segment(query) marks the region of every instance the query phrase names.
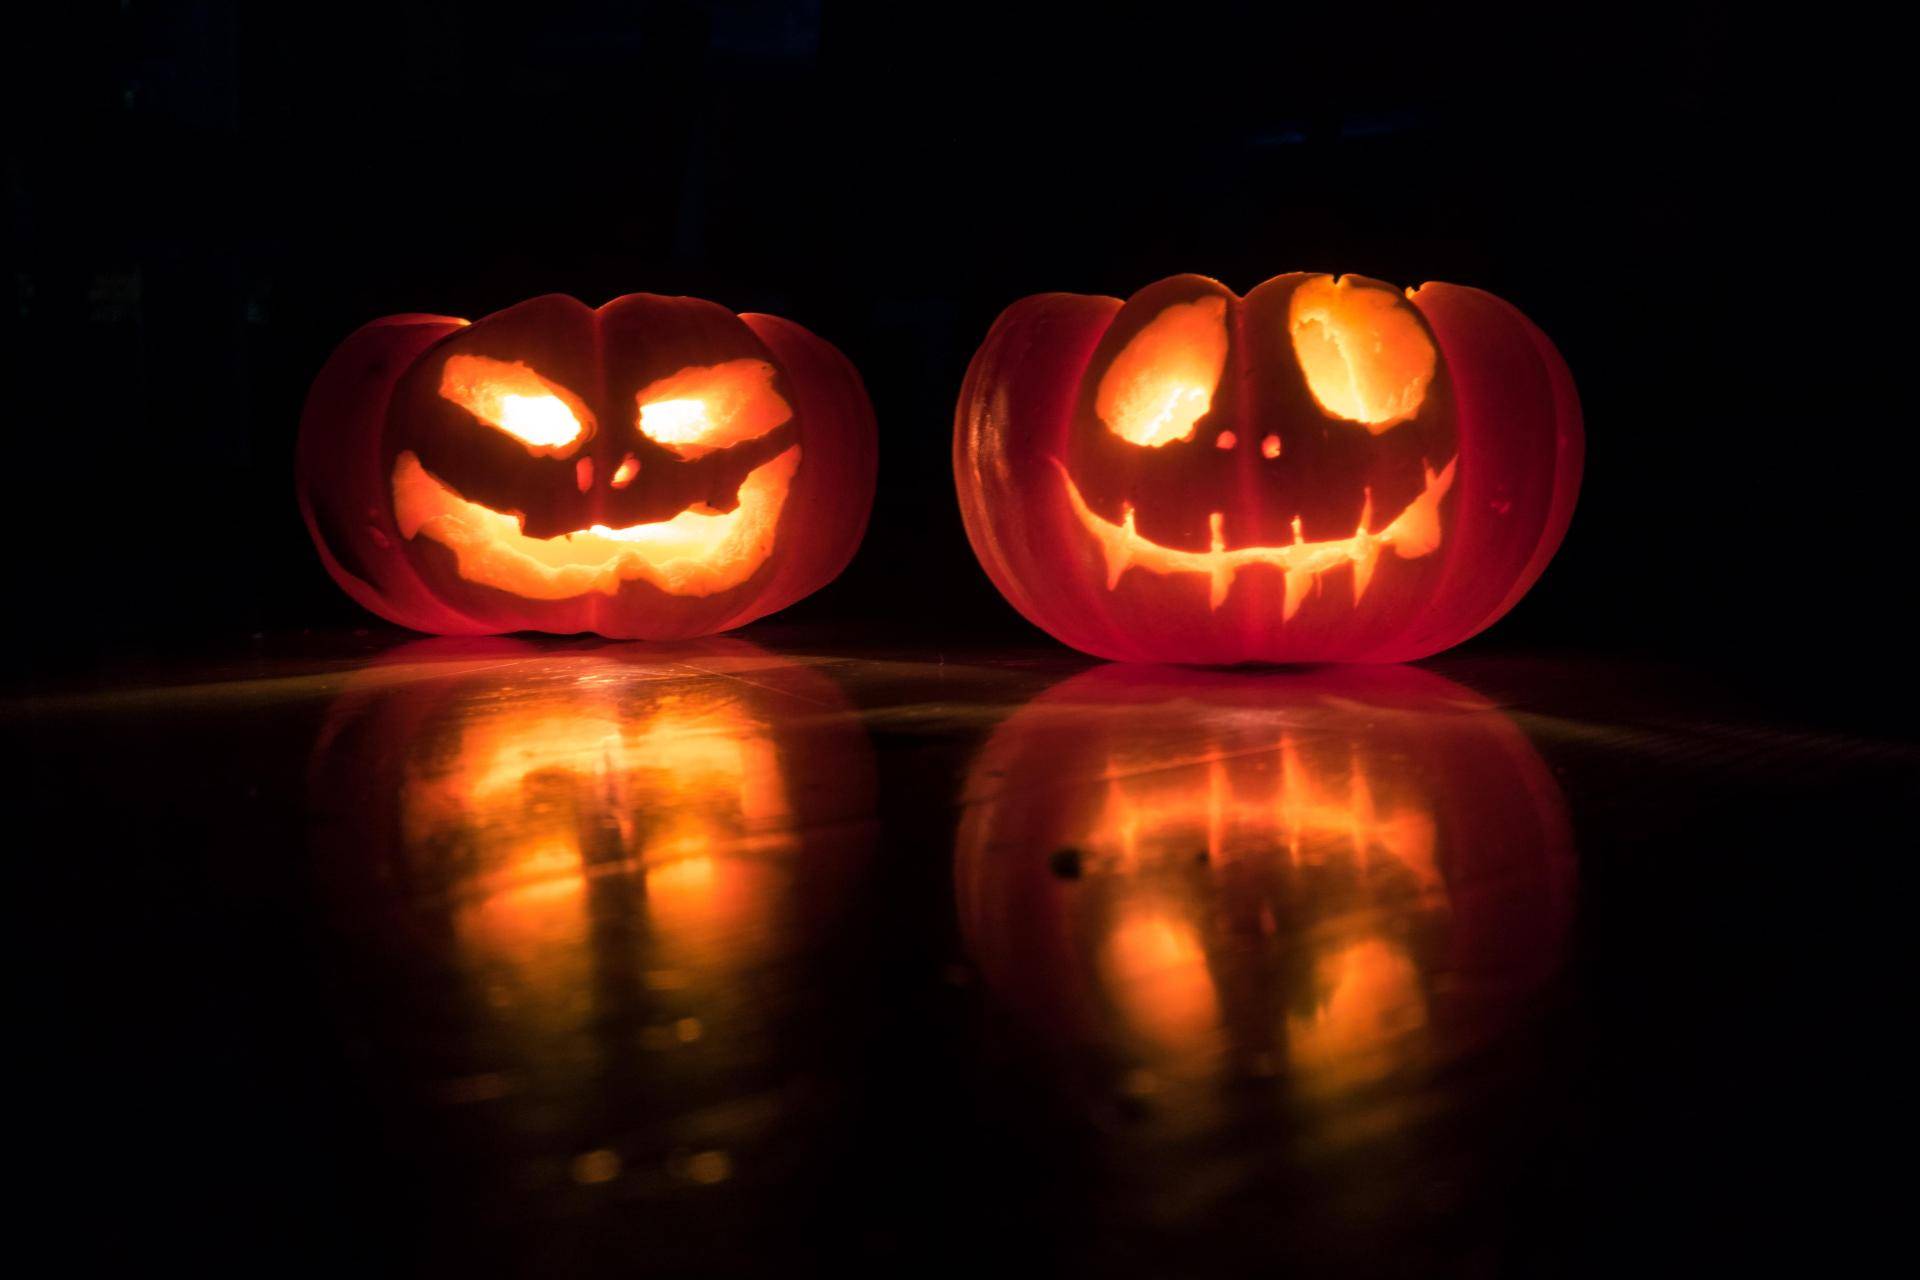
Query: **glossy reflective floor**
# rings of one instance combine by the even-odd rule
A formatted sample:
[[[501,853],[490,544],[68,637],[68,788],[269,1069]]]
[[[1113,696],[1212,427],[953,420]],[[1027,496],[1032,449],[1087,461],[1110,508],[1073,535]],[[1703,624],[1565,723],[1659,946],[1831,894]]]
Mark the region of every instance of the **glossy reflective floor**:
[[[1910,750],[1870,737],[1777,722],[1683,672],[1575,660],[1456,658],[1421,667],[1231,674],[1095,665],[1060,652],[840,652],[801,632],[680,647],[351,637],[271,644],[235,662],[176,665],[13,698],[6,727],[28,759],[24,903],[39,916],[28,1002],[49,1027],[39,1117],[57,1179],[101,1208],[94,1242],[122,1258],[185,1256],[270,1274],[289,1259],[396,1274],[654,1275],[1037,1267],[1071,1275],[1619,1273],[1651,1249],[1724,1260],[1741,1222],[1798,1200],[1797,1056],[1779,1044],[1806,940],[1780,920],[1818,898],[1807,850],[1890,818],[1915,771]]]

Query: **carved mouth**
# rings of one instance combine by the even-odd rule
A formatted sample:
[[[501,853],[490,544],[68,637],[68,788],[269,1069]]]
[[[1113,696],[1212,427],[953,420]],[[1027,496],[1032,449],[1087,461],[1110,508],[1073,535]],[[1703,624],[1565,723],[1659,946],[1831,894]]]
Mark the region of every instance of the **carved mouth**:
[[[1402,559],[1423,557],[1437,548],[1443,538],[1437,508],[1454,481],[1456,457],[1437,473],[1425,467],[1425,489],[1384,528],[1371,532],[1372,504],[1369,492],[1356,533],[1346,538],[1312,542],[1304,541],[1298,516],[1292,521],[1296,540],[1290,544],[1226,548],[1223,512],[1210,514],[1211,548],[1203,552],[1168,548],[1137,533],[1132,504],[1123,505],[1121,523],[1111,522],[1090,509],[1065,465],[1055,458],[1077,519],[1102,548],[1108,570],[1107,587],[1113,590],[1127,570],[1137,568],[1161,575],[1186,572],[1205,574],[1210,580],[1209,608],[1217,610],[1227,598],[1239,569],[1264,564],[1283,570],[1285,579],[1284,619],[1291,619],[1321,573],[1351,565],[1354,603],[1358,603],[1366,591],[1383,548],[1390,548]]]
[[[615,595],[625,581],[639,579],[675,596],[705,596],[735,587],[752,576],[772,552],[779,517],[801,454],[796,444],[748,473],[739,488],[736,508],[729,512],[688,509],[667,520],[616,528],[600,525],[546,539],[524,535],[521,516],[499,512],[466,499],[427,470],[410,450],[397,456],[393,477],[396,521],[405,538],[423,536],[452,550],[461,578],[530,599],[557,600],[594,592]]]

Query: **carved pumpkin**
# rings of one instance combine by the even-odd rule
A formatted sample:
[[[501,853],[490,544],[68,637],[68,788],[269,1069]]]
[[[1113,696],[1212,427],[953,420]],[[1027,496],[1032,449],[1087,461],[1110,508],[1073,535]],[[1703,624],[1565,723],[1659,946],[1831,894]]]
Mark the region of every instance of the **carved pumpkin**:
[[[737,315],[701,300],[633,294],[594,310],[560,294],[537,298],[475,322],[408,314],[375,321],[349,337],[319,373],[305,408],[298,447],[298,488],[303,515],[330,575],[359,602],[392,622],[443,635],[530,630],[648,639],[688,638],[736,627],[794,602],[837,577],[861,540],[874,490],[877,432],[860,378],[836,349],[792,323],[765,315]]]
[[[994,733],[969,770],[954,870],[963,938],[994,994],[1037,1028],[1106,1064],[1120,1081],[1142,1070],[1158,1082],[1206,1086],[1223,1077],[1279,1077],[1307,1097],[1342,1092],[1406,1069],[1424,1069],[1483,1042],[1557,971],[1568,939],[1575,886],[1569,822],[1554,778],[1509,719],[1473,692],[1417,668],[1334,668],[1299,674],[1235,675],[1169,668],[1105,667],[1067,680],[1020,709]]]
[[[1294,273],[1269,280],[1242,299],[1212,279],[1180,275],[1146,287],[1130,299],[1044,294],[1015,303],[998,320],[971,364],[957,409],[954,464],[962,512],[974,550],[998,589],[1028,619],[1071,646],[1110,659],[1202,663],[1412,660],[1450,647],[1492,623],[1526,592],[1562,540],[1578,489],[1584,436],[1572,379],[1550,341],[1511,306],[1479,290],[1434,283],[1403,294],[1375,280]]]

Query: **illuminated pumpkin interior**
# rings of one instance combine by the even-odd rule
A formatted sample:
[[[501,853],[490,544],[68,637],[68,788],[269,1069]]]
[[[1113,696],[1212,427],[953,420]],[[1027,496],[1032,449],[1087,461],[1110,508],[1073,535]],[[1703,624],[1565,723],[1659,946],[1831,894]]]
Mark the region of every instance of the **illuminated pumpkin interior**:
[[[726,697],[667,697],[636,708],[622,705],[615,682],[594,671],[540,699],[474,703],[445,749],[418,754],[402,785],[403,839],[413,858],[434,860],[454,873],[455,924],[469,963],[487,985],[489,999],[539,1023],[578,1027],[587,1023],[595,991],[588,895],[603,878],[644,928],[645,965],[665,987],[694,986],[765,958],[780,943],[775,903],[786,879],[777,858],[791,852],[792,814],[769,728]]]
[[[773,387],[774,368],[763,360],[739,359],[715,365],[690,367],[651,384],[637,393],[639,431],[687,460],[758,437],[789,420],[792,409]]]
[[[393,478],[396,521],[404,537],[424,536],[452,550],[462,578],[531,599],[561,599],[592,592],[615,594],[623,582],[641,579],[673,595],[706,596],[745,582],[771,554],[779,520],[801,453],[797,444],[749,472],[738,490],[738,506],[729,513],[691,507],[668,520],[616,528],[597,524],[580,532],[543,539],[524,535],[520,516],[497,512],[466,499],[426,470],[411,451],[398,455]]]
[[[1292,619],[1324,573],[1349,568],[1352,603],[1363,600],[1385,549],[1406,560],[1429,555],[1443,540],[1439,506],[1454,482],[1455,462],[1426,470],[1423,491],[1378,528],[1370,491],[1351,536],[1307,542],[1296,514],[1291,544],[1229,546],[1224,511],[1209,512],[1209,545],[1206,549],[1166,547],[1138,533],[1133,504],[1124,503],[1117,523],[1091,510],[1066,464],[1056,458],[1072,511],[1103,553],[1109,591],[1133,568],[1159,575],[1193,573],[1208,579],[1210,609],[1224,605],[1241,570],[1264,564],[1284,573],[1283,621]],[[1312,394],[1325,411],[1378,433],[1418,413],[1435,370],[1436,349],[1409,306],[1391,291],[1316,277],[1303,282],[1291,296],[1290,329],[1295,352]],[[1193,438],[1196,422],[1209,411],[1228,353],[1224,299],[1210,297],[1166,308],[1129,341],[1101,378],[1095,412],[1113,433],[1135,445],[1156,447]],[[1281,437],[1268,433],[1258,443],[1262,457],[1273,461],[1284,453]],[[1225,451],[1239,445],[1235,432],[1222,431],[1213,443]]]
[[[584,437],[591,416],[573,392],[549,381],[524,364],[471,355],[454,355],[447,360],[442,373],[440,395],[465,409],[478,420],[520,441],[535,453],[563,456]]]
[[[1156,447],[1193,438],[1196,422],[1209,411],[1224,368],[1228,346],[1225,299],[1206,297],[1166,308],[1137,333],[1110,364],[1097,388],[1095,410],[1101,421],[1118,437],[1139,446]]]
[[[1438,867],[1437,828],[1429,801],[1401,775],[1374,762],[1359,746],[1260,720],[1210,726],[1191,755],[1167,760],[1160,736],[1135,751],[1123,745],[1109,752],[1099,804],[1073,844],[1087,855],[1091,946],[1101,989],[1127,1035],[1151,1056],[1157,1068],[1179,1075],[1211,1075],[1227,1042],[1265,1050],[1277,1037],[1292,1070],[1338,1086],[1374,1077],[1403,1059],[1410,1035],[1427,1025],[1427,1006],[1418,968],[1390,927],[1394,912],[1446,910],[1448,896]],[[1310,950],[1292,971],[1305,990],[1280,1001],[1246,1003],[1222,982],[1253,946],[1269,983],[1288,981],[1269,950],[1249,941],[1246,923],[1228,926],[1228,918],[1257,922],[1259,930]],[[1278,883],[1307,884],[1342,885],[1324,902],[1296,888],[1283,926],[1264,897]]]
[[[1362,425],[1375,435],[1418,413],[1435,370],[1436,354],[1433,342],[1411,308],[1399,294],[1377,287],[1348,284],[1328,277],[1316,277],[1303,282],[1291,296],[1289,326],[1294,354],[1316,401],[1331,416]]]
[[[398,454],[392,478],[396,522],[405,538],[423,536],[452,550],[460,577],[528,599],[554,601],[593,592],[614,595],[626,581],[642,580],[670,594],[700,597],[731,589],[748,580],[771,554],[782,509],[800,459],[796,444],[751,471],[741,483],[732,512],[694,506],[666,520],[619,527],[598,525],[545,539],[526,536],[520,516],[474,503],[428,470],[411,450]],[[639,428],[688,459],[764,434],[792,417],[789,405],[772,387],[773,367],[763,361],[747,359],[681,370],[639,392]],[[456,354],[445,365],[440,393],[488,424],[517,437],[533,451],[563,454],[583,436],[586,411],[570,393],[521,364]],[[628,452],[608,479],[609,488],[623,489],[639,474],[640,463]],[[576,467],[576,486],[584,493],[593,486],[593,462],[584,456]]]
[[[1402,559],[1421,558],[1436,549],[1443,539],[1438,507],[1454,482],[1455,462],[1450,460],[1439,472],[1427,468],[1423,491],[1384,527],[1373,531],[1374,513],[1369,493],[1354,534],[1346,538],[1306,542],[1298,516],[1293,520],[1294,543],[1227,547],[1223,512],[1210,513],[1210,549],[1198,551],[1166,547],[1137,532],[1133,505],[1124,503],[1120,522],[1109,521],[1091,509],[1065,465],[1057,461],[1071,506],[1082,528],[1098,543],[1107,566],[1107,589],[1114,589],[1128,571],[1135,568],[1156,574],[1195,573],[1209,579],[1209,606],[1217,610],[1226,600],[1241,569],[1265,564],[1284,572],[1283,620],[1292,618],[1322,575],[1336,569],[1351,568],[1352,601],[1356,604],[1364,597],[1383,550],[1390,549]]]

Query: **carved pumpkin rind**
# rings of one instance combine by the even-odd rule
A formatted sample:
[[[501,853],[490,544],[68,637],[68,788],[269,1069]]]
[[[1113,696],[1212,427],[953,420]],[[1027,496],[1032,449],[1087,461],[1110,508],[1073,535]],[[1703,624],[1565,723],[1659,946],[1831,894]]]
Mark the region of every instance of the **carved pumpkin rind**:
[[[796,325],[771,316],[738,316],[700,300],[635,294],[593,310],[560,295],[536,299],[472,324],[445,316],[395,316],[364,326],[338,348],[316,379],[303,415],[296,458],[301,511],[330,576],[362,606],[405,627],[442,634],[485,634],[523,630],[660,640],[727,631],[794,602],[836,578],[857,548],[871,508],[878,452],[872,411],[856,371],[835,348]],[[722,446],[663,445],[642,432],[636,388],[686,386],[688,373],[708,379],[745,374],[772,411]],[[583,422],[548,443],[515,437],[482,416],[503,397],[462,397],[456,373],[497,368],[551,387]],[[557,561],[608,560],[602,572],[583,562],[564,572],[529,565],[524,549]]]
[[[1295,274],[1270,280],[1241,299],[1203,276],[1172,277],[1129,299],[1043,294],[1013,304],[997,321],[971,363],[956,412],[954,462],[959,501],[973,549],[998,590],[1028,619],[1068,645],[1107,659],[1209,664],[1411,660],[1446,649],[1491,624],[1531,586],[1564,536],[1577,492],[1584,444],[1577,399],[1566,367],[1545,335],[1507,304],[1476,289],[1433,283],[1403,295],[1376,281]],[[1379,301],[1416,342],[1430,342],[1435,358],[1418,395],[1371,423],[1347,421],[1307,397],[1304,360],[1286,350],[1288,300],[1310,289]],[[1111,380],[1154,319],[1197,299],[1210,299],[1232,338],[1211,402],[1180,436],[1163,421],[1147,447],[1110,437]],[[1424,537],[1391,542],[1399,514],[1429,518]]]

